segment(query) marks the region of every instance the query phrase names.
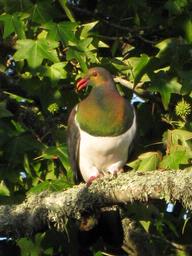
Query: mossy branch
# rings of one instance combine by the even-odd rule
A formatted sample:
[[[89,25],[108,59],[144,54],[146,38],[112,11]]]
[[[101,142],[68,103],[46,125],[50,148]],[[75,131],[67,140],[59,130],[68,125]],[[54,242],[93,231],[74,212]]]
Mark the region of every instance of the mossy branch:
[[[192,209],[192,168],[187,168],[189,169],[174,171],[176,170],[163,171],[139,172],[130,172],[119,174],[118,177],[107,177],[95,180],[89,188],[85,184],[81,184],[65,191],[57,192],[48,192],[46,191],[39,194],[30,194],[22,204],[14,205],[4,205],[0,206],[0,235],[13,236],[30,235],[46,227],[54,225],[59,231],[64,230],[68,219],[73,219],[77,221],[81,220],[81,216],[97,216],[97,215],[102,207],[110,206],[134,201],[147,202],[152,199],[164,199],[168,202],[173,202],[180,201],[185,208]]]

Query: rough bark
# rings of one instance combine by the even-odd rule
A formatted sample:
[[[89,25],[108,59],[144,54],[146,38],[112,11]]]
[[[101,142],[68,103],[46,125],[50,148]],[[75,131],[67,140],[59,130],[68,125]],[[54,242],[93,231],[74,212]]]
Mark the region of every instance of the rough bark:
[[[23,203],[18,205],[4,205],[0,206],[0,235],[13,236],[30,235],[48,225],[53,225],[60,231],[64,230],[68,219],[74,219],[79,222],[83,216],[97,216],[99,213],[102,207],[137,201],[143,202],[147,202],[152,199],[164,199],[168,202],[181,202],[184,207],[188,209],[192,209],[192,168],[188,168],[188,169],[176,171],[175,170],[146,172],[131,172],[119,174],[118,177],[107,177],[96,180],[88,188],[85,184],[81,184],[65,191],[57,192],[48,192],[46,191],[39,194],[30,194]]]

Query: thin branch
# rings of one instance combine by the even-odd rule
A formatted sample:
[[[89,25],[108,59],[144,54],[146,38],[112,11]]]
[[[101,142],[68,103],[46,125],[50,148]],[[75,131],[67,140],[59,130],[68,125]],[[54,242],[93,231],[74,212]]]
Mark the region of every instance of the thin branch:
[[[134,37],[138,38],[142,41],[148,44],[152,44],[153,45],[157,42],[148,39],[143,36],[140,34],[139,33],[145,28],[140,28],[134,29],[127,26],[126,27],[115,23],[110,20],[113,18],[109,17],[105,17],[100,13],[96,13],[96,14],[86,9],[82,9],[82,8],[76,6],[70,5],[70,9],[71,9],[78,12],[100,20],[100,22],[102,22],[109,26],[119,30],[124,31],[131,33],[131,36]],[[125,38],[128,40],[130,40],[130,37],[127,37],[121,36],[121,38]],[[111,38],[110,39],[111,41]]]
[[[134,84],[131,82],[120,77],[115,77],[113,78],[116,83],[119,83],[124,86],[131,90],[134,90]]]

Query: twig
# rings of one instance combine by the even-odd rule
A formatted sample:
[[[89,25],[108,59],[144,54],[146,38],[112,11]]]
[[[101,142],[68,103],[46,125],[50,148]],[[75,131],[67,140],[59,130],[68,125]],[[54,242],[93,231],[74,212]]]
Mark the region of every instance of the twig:
[[[131,82],[120,77],[115,77],[113,78],[116,83],[119,83],[124,86],[128,88],[129,89],[134,90],[134,84]]]
[[[139,34],[140,31],[144,29],[142,28],[134,29],[127,26],[126,27],[115,23],[111,21],[111,17],[104,17],[102,14],[98,13],[96,14],[87,10],[88,9],[83,9],[79,7],[71,5],[70,4],[70,8],[74,10],[87,15],[98,19],[102,22],[114,28],[122,31],[126,31],[132,34],[132,37],[136,37],[143,41],[144,42],[148,44],[152,44],[152,45],[156,43],[155,41],[150,40]],[[130,40],[130,37],[121,36],[121,38],[126,38],[124,39]]]

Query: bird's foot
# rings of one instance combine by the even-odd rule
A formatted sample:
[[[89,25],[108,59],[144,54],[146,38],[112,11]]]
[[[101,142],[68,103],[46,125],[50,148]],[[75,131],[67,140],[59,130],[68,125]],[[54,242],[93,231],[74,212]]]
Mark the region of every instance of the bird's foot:
[[[87,180],[86,184],[88,188],[92,183],[93,181],[94,180],[99,176],[92,176]]]
[[[121,169],[109,170],[107,170],[107,173],[113,177],[117,177],[118,175],[119,174],[125,171],[124,170],[122,167]]]
[[[99,178],[101,175],[97,174],[99,175],[93,176],[92,176],[88,179],[86,183],[87,185],[87,187],[89,187],[95,179]]]
[[[90,176],[86,183],[87,185],[87,187],[89,187],[95,179],[100,178],[104,176],[104,174],[105,173],[101,172],[96,175],[94,175]]]
[[[117,169],[113,170],[115,169],[112,170],[100,171],[101,172],[96,175],[94,175],[90,176],[86,183],[87,187],[89,187],[95,179],[100,178],[104,176],[117,177],[118,174],[124,172],[124,170],[122,167],[121,169]]]

